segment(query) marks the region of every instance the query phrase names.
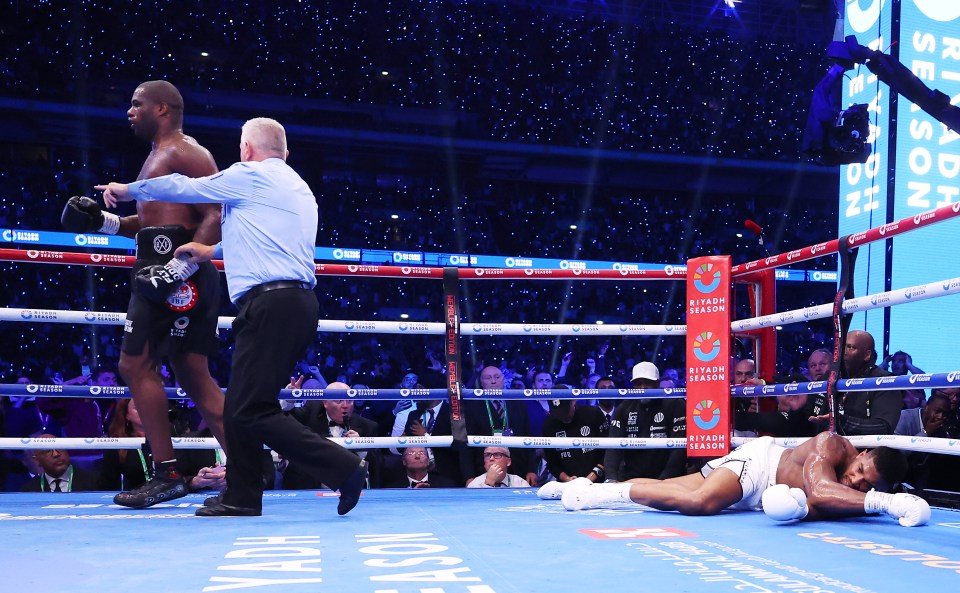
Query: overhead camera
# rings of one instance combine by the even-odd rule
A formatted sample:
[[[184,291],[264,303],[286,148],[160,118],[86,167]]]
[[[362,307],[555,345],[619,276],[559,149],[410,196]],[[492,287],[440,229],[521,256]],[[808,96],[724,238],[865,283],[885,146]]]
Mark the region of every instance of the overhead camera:
[[[854,163],[865,163],[872,149],[867,142],[869,134],[869,117],[866,104],[855,104],[843,110],[839,109],[843,73],[855,65],[848,46],[841,42],[832,42],[828,49],[828,54],[835,62],[815,88],[805,129],[801,151],[810,156],[817,165],[832,166]]]
[[[871,152],[871,147],[867,142],[869,134],[869,116],[866,104],[855,104],[846,109],[839,112],[834,127],[829,130],[826,143],[818,159],[818,164],[831,165],[838,165],[854,163],[865,163]]]
[[[950,97],[938,90],[929,88],[907,68],[893,57],[859,44],[854,36],[847,36],[844,40],[831,42],[826,53],[835,62],[814,90],[810,109],[804,133],[801,151],[812,157],[816,164],[826,166],[866,162],[872,149],[866,142],[869,132],[869,121],[866,105],[859,104],[842,111],[838,110],[843,72],[852,68],[857,64],[863,64],[884,83],[953,131],[960,132],[960,107],[951,104]]]

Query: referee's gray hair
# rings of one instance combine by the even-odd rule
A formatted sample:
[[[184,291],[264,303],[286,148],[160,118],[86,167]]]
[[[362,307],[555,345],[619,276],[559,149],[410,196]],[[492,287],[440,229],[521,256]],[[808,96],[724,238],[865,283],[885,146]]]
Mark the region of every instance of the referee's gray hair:
[[[270,118],[261,117],[248,120],[242,127],[242,136],[253,146],[262,152],[273,154],[285,160],[287,152],[287,145],[285,131],[282,125],[275,120]]]

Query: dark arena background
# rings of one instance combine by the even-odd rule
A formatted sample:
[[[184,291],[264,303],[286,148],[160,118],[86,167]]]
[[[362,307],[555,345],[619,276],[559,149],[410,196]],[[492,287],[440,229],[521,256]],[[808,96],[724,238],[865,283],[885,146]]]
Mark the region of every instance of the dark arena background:
[[[685,276],[689,258],[728,254],[734,266],[799,252],[853,232],[842,227],[841,166],[820,164],[801,149],[815,88],[837,59],[826,51],[848,10],[901,12],[921,0],[505,0],[155,1],[11,0],[0,21],[0,290],[0,400],[0,582],[4,591],[285,591],[394,593],[632,591],[894,591],[918,585],[957,590],[960,568],[956,503],[960,482],[957,368],[905,352],[878,312],[875,363],[902,379],[905,415],[917,414],[924,432],[883,431],[914,439],[906,490],[921,494],[934,508],[929,525],[907,530],[886,516],[778,525],[761,513],[725,512],[716,517],[688,517],[629,504],[573,513],[529,488],[388,488],[404,478],[403,435],[399,389],[447,390],[453,367],[465,393],[474,393],[484,367],[499,369],[506,387],[546,400],[610,380],[628,390],[636,363],[654,362],[667,391],[687,387],[686,300],[683,284],[625,277],[636,269]],[[377,464],[357,509],[340,518],[328,488],[284,489],[284,461],[275,457],[262,517],[203,519],[192,516],[212,490],[136,512],[110,503],[128,478],[105,470],[111,439],[140,438],[123,419],[128,394],[118,368],[129,289],[131,239],[64,232],[60,214],[69,196],[101,197],[94,184],[135,180],[151,147],[133,135],[125,115],[135,88],[159,78],[175,84],[184,97],[184,131],[210,150],[220,170],[237,161],[241,125],[253,117],[273,117],[287,129],[291,165],[311,187],[318,202],[317,264],[349,265],[340,273],[317,276],[322,331],[295,370],[320,389],[337,380],[352,387],[352,413],[376,426],[367,456]],[[762,364],[753,329],[731,338],[729,383],[743,360],[758,359],[749,377],[771,384],[827,380],[807,365],[813,352],[836,347],[833,318],[809,313],[837,298],[842,263],[834,251],[776,268],[775,311],[804,311],[802,323],[766,322],[775,352]],[[525,437],[511,473],[553,479],[537,443],[547,411],[536,401],[515,402],[531,408],[527,432],[496,433],[489,405],[465,408],[467,430],[490,420],[484,435]],[[41,491],[35,451],[68,449],[75,468],[98,476],[93,486],[61,495]],[[445,329],[450,295],[438,281],[407,273],[424,268],[507,270],[502,279],[460,283],[455,296],[460,331],[455,358]],[[218,354],[210,358],[211,375],[222,388],[229,382],[233,342],[228,319],[238,313],[223,290]],[[169,410],[172,434],[189,448],[208,437],[192,404],[173,398]],[[955,323],[931,318],[915,328],[930,349],[947,350]],[[732,286],[731,318],[763,316],[746,284]],[[957,299],[958,259],[942,258],[943,300]],[[568,274],[541,280],[549,271],[616,270],[625,276],[589,282]],[[485,473],[478,440],[469,448],[467,478]],[[891,238],[873,247],[875,261],[893,261]],[[901,288],[881,280],[847,299]],[[932,425],[926,404],[946,400],[944,418]],[[176,396],[177,377],[161,362],[165,385]],[[594,392],[577,406],[607,406]],[[737,422],[757,412],[742,399]],[[894,222],[892,213],[862,230]]]

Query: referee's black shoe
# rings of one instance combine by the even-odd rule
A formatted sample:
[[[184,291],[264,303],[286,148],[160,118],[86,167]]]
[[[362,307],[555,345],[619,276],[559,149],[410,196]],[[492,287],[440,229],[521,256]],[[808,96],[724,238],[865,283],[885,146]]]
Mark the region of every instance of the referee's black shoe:
[[[359,465],[344,481],[339,488],[340,497],[337,510],[339,515],[345,515],[357,505],[363,488],[366,482],[368,463],[362,459]]]
[[[202,503],[204,507],[214,506],[218,504],[222,503],[223,495],[223,490],[217,494],[210,496],[204,499],[203,503]]]
[[[240,507],[224,504],[222,502],[209,506],[205,506],[195,511],[195,515],[208,517],[213,516],[261,516],[262,512],[260,508]]]

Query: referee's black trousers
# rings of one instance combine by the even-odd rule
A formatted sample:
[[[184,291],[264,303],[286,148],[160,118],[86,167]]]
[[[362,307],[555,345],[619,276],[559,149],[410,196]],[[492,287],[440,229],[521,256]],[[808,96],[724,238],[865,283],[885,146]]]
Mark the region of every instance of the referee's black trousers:
[[[296,364],[307,348],[317,338],[318,302],[312,290],[290,288],[264,292],[243,303],[233,325],[235,344],[231,376],[225,398],[224,419],[228,455],[226,479],[227,487],[223,500],[224,504],[261,509],[263,487],[262,450],[264,444],[288,459],[299,462],[320,481],[336,490],[361,462],[357,455],[312,431],[297,420],[284,414],[279,407],[278,394],[287,384]]]

